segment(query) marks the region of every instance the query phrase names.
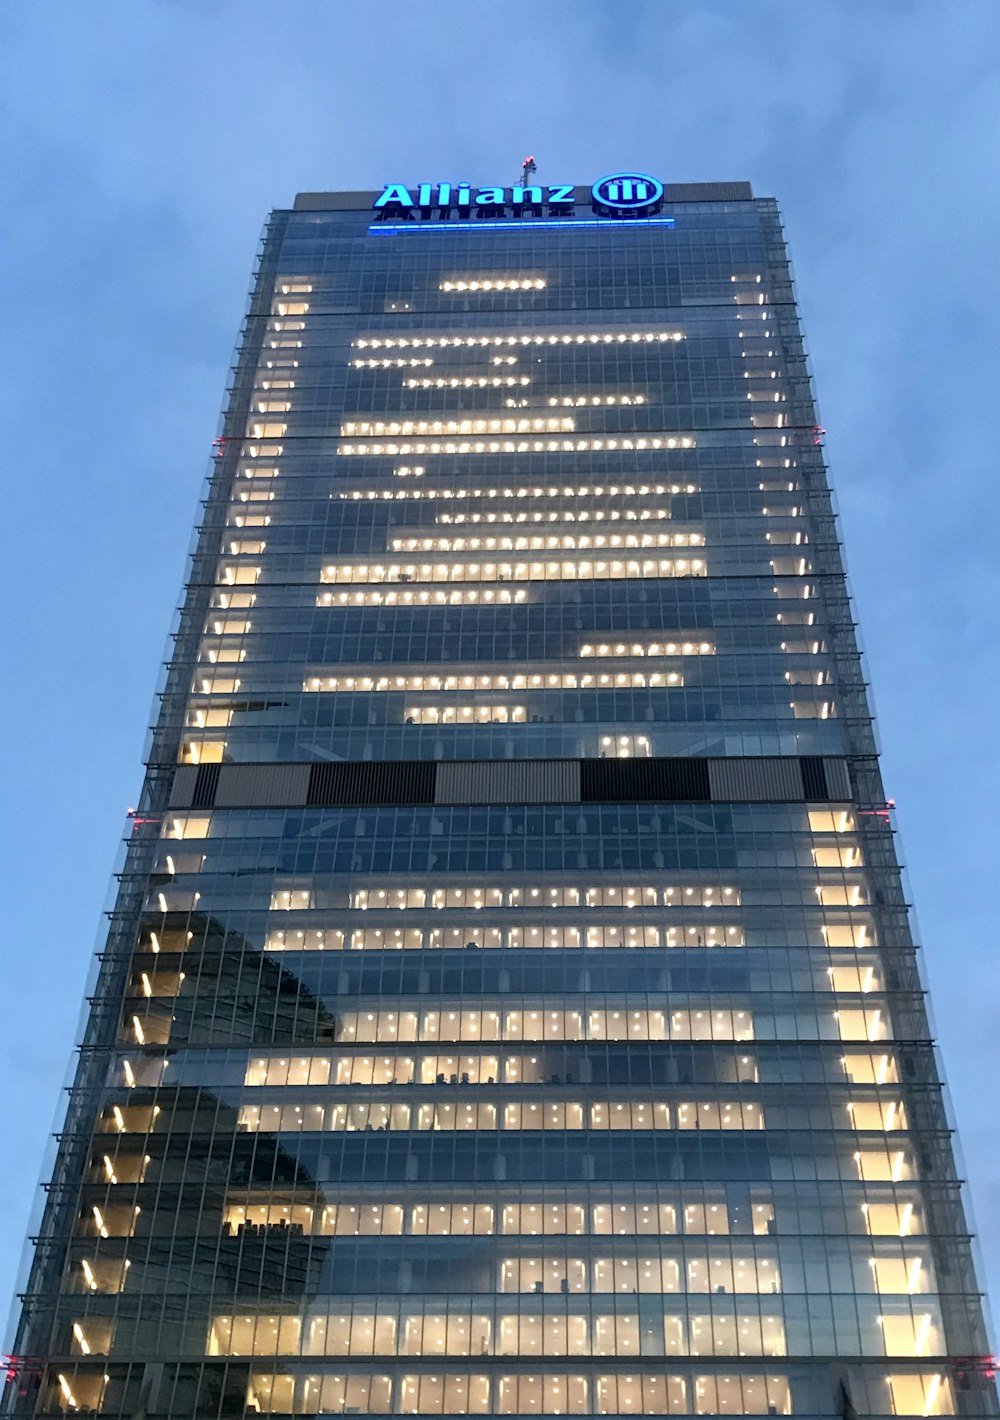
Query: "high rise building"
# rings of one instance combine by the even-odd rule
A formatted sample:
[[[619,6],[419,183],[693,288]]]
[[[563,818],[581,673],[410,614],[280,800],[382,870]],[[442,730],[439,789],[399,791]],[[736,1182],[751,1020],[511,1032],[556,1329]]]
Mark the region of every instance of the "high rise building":
[[[239,1414],[996,1416],[968,1236],[857,648],[779,214],[744,183],[667,186],[641,174],[615,174],[589,187],[472,188],[447,183],[301,196],[267,226],[180,620],[8,1376],[5,1414],[202,1418]]]

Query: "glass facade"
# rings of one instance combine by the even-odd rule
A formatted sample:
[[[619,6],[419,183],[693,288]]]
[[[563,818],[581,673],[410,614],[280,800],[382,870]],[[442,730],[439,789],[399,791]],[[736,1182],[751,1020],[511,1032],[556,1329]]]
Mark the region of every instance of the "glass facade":
[[[558,221],[540,206],[416,217],[359,194],[307,195],[269,219],[180,620],[8,1376],[3,1413],[163,1417],[237,1415],[997,1415],[979,1294],[876,751],[778,210],[741,183],[670,188],[652,218],[595,216],[587,193]]]

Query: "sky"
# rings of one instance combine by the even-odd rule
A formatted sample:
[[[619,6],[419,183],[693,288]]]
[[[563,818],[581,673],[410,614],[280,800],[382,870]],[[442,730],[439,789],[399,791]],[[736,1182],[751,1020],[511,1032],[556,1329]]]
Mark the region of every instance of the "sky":
[[[511,183],[526,152],[537,155],[540,182],[586,182],[611,169],[650,171],[668,181],[751,180],[757,193],[779,198],[791,251],[884,750],[884,769],[915,900],[936,1024],[990,1289],[1000,1297],[1000,1085],[994,890],[998,887],[998,506],[1000,134],[1000,5],[985,0],[540,0],[102,0],[98,5],[38,0],[0,12],[0,153],[4,287],[0,376],[6,399],[6,613],[2,619],[3,862],[6,866],[0,1045],[5,1147],[0,1152],[0,1318],[23,1268],[21,1238],[37,1222],[75,1040],[128,810],[140,793],[144,740],[260,234],[268,209],[290,205],[296,191],[377,187],[389,179]]]

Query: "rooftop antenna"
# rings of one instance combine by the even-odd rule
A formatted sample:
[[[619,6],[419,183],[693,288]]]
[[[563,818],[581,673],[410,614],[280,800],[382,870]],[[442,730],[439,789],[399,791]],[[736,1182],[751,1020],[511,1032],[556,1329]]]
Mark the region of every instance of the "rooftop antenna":
[[[522,160],[521,169],[521,185],[525,187],[529,185],[529,179],[537,170],[537,164],[534,156],[529,155]]]

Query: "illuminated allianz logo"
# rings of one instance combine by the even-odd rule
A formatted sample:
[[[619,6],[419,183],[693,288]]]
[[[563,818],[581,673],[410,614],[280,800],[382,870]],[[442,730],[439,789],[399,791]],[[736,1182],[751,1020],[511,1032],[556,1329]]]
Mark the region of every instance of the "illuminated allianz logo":
[[[658,204],[664,193],[663,184],[657,179],[646,174],[628,173],[614,173],[601,178],[592,187],[593,200],[598,206],[619,211],[637,211],[650,209]]]
[[[578,190],[571,184],[498,186],[476,187],[466,182],[422,182],[412,188],[403,183],[388,183],[373,202],[374,210],[384,216],[392,215],[447,216],[456,211],[459,216],[531,218],[546,212],[550,217],[575,216]],[[639,216],[658,208],[664,195],[664,183],[648,174],[620,172],[601,177],[590,189],[595,215],[605,218]]]
[[[544,189],[537,185],[517,185],[512,188],[486,187],[475,189],[468,183],[441,182],[437,184],[420,183],[414,192],[404,184],[388,183],[373,204],[374,209],[416,209],[425,212],[435,209],[446,211],[454,206],[460,212],[474,210],[481,214],[502,211],[511,206],[515,211],[545,207],[550,211],[565,210],[572,212],[575,202],[575,189],[571,184],[551,185]]]

